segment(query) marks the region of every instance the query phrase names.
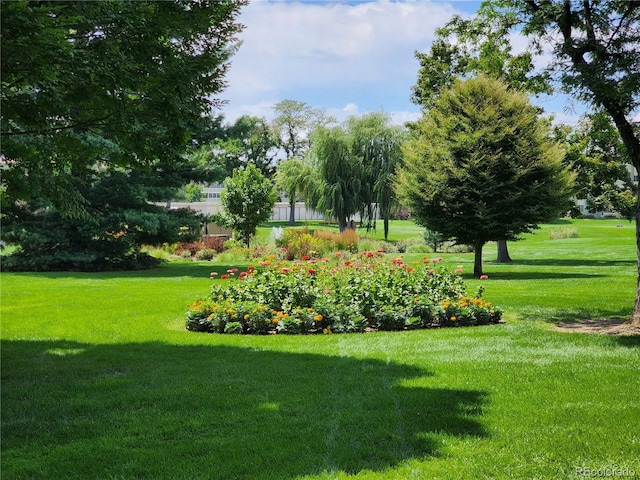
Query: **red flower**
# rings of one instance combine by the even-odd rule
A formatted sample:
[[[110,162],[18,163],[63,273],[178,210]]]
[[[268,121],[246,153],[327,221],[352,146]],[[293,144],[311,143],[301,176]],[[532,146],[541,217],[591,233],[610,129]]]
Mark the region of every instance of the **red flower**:
[[[308,272],[309,274],[313,275],[317,273],[318,272],[314,269],[309,269]]]
[[[229,275],[227,274],[223,274],[220,278],[224,280],[224,279],[228,279],[229,277]]]
[[[307,255],[305,255],[301,257],[302,262],[303,261],[306,261],[310,259],[311,258]]]

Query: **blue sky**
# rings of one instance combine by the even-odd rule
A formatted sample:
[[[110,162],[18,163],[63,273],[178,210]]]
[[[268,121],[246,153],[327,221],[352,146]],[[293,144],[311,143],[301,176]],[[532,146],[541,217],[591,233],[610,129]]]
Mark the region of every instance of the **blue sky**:
[[[437,28],[442,26],[455,14],[469,16],[476,12],[480,4],[479,0],[378,0],[366,1],[340,0],[326,1],[254,0],[242,10],[239,21],[247,27],[240,35],[243,44],[233,58],[227,77],[229,85],[220,97],[229,103],[221,111],[229,123],[244,114],[273,118],[273,104],[285,99],[302,101],[313,107],[321,107],[339,120],[373,111],[386,111],[398,123],[419,118],[419,108],[410,102],[411,88],[415,83],[419,66],[414,51],[428,51]],[[535,101],[549,114],[553,113],[560,122],[575,124],[583,109],[579,106],[572,108],[563,97],[555,96]],[[528,41],[518,36],[514,41],[514,49],[524,49]]]

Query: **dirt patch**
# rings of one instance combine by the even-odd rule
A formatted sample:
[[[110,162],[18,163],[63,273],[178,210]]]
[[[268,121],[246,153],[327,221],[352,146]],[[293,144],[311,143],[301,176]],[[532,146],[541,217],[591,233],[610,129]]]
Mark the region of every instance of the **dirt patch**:
[[[632,326],[629,319],[596,319],[592,320],[585,320],[577,322],[561,322],[557,324],[555,328],[557,331],[583,333],[593,333],[607,335],[640,335],[640,327]]]

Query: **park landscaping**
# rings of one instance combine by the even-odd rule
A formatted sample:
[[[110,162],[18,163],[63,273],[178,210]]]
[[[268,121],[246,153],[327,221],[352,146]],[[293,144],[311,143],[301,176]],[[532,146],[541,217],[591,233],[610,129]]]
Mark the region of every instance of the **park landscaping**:
[[[509,248],[514,264],[494,264],[491,245],[484,249],[486,280],[472,279],[473,254],[444,252],[438,265],[461,276],[469,293],[484,287],[483,297],[502,308],[504,323],[468,328],[375,332],[364,335],[204,335],[186,331],[184,316],[188,305],[230,279],[220,279],[230,270],[247,271],[252,263],[174,261],[149,271],[92,273],[66,272],[32,273],[2,273],[2,390],[2,476],[8,478],[144,478],[163,479],[257,478],[261,479],[398,478],[582,478],[586,472],[610,471],[640,475],[640,375],[640,335],[612,336],[557,332],[555,323],[630,316],[633,305],[636,277],[634,225],[613,220],[574,220],[545,226]],[[395,241],[422,235],[410,222],[392,223],[389,237]],[[405,265],[422,261],[424,254],[407,252],[401,258]],[[378,257],[394,261],[398,252]]]

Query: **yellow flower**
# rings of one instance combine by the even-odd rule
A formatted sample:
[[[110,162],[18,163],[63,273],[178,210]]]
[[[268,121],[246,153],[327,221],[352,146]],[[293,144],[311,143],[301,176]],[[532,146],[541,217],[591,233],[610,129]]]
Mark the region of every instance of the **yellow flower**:
[[[245,314],[244,317],[245,320],[247,320],[251,317],[250,316],[249,314]]]
[[[317,314],[314,318],[315,321],[321,321],[323,318],[324,317],[320,314]]]
[[[455,316],[451,316],[450,319],[452,321],[456,321],[456,317]]]

